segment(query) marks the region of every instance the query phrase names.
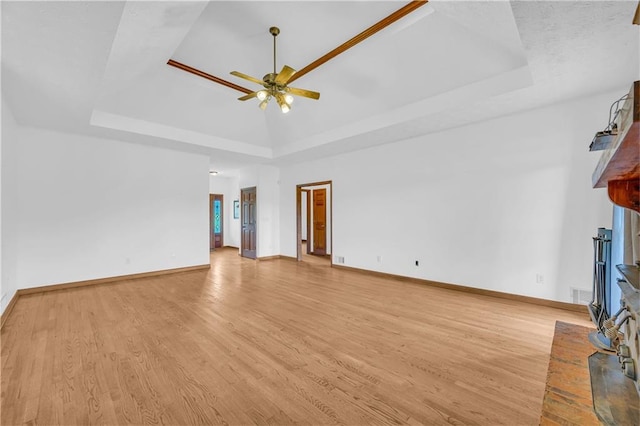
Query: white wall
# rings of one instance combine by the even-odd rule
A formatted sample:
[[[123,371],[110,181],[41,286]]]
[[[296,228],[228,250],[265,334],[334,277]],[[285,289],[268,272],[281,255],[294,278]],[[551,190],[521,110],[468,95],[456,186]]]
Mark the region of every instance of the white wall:
[[[14,279],[12,279],[15,275],[15,253],[7,251],[5,247],[14,245],[15,241],[15,229],[7,226],[13,218],[13,212],[7,211],[7,207],[12,205],[15,201],[17,190],[15,186],[8,185],[9,181],[5,177],[7,170],[5,163],[7,157],[11,158],[16,145],[15,141],[17,137],[17,126],[14,118],[2,98],[2,133],[0,139],[0,239],[0,293],[1,297],[0,306],[0,312],[4,312],[8,304],[14,296],[18,288]]]
[[[5,308],[13,296],[14,291],[12,291],[12,294],[8,294],[8,290],[5,294],[5,290],[2,285],[2,249],[1,251],[2,246],[1,241],[2,243],[2,181],[1,176],[2,174],[0,169],[0,313],[4,312]],[[4,134],[0,136],[0,166],[2,163],[2,141],[4,137]],[[4,123],[5,112],[6,106],[5,108],[4,99],[2,99],[2,120]],[[2,127],[4,131],[4,126],[2,126]]]
[[[257,212],[257,258],[280,255],[280,182],[279,177],[280,173],[277,167],[265,165],[261,165],[256,167],[246,168],[239,171],[238,180],[239,189],[252,187],[256,186]]]
[[[210,176],[209,185],[209,190],[210,194],[222,194],[224,197],[224,214],[223,218],[224,246],[236,247],[240,247],[240,218],[234,219],[233,212],[233,202],[240,199],[240,193],[238,183],[238,179],[234,177],[223,177],[219,175],[215,176]]]
[[[2,107],[2,149],[0,173],[1,177],[1,211],[2,221],[0,225],[2,238],[1,243],[2,248],[0,253],[2,268],[0,272],[2,301],[0,307],[3,312],[19,288],[16,279],[16,267],[17,251],[15,250],[17,238],[17,228],[13,225],[19,218],[18,212],[11,207],[17,204],[19,187],[12,182],[12,176],[8,173],[20,166],[9,160],[13,158],[19,145],[19,129],[7,105],[3,102]]]
[[[570,301],[570,287],[591,289],[592,237],[600,226],[611,227],[611,205],[605,190],[592,190],[591,175],[600,154],[588,152],[588,146],[595,132],[606,124],[609,104],[620,96],[616,92],[517,114],[396,143],[282,168],[281,173],[281,253],[287,256],[295,256],[295,198],[294,186],[301,182],[333,180],[333,255],[344,256],[346,266],[561,301]]]
[[[3,119],[2,191],[3,224],[3,266],[2,285],[10,290],[205,264],[209,264],[208,233],[208,157],[115,141],[20,127],[13,133],[5,136]]]
[[[245,169],[225,187],[229,193],[252,185],[258,187],[258,257],[281,254],[295,257],[295,186],[302,182],[333,180],[333,253],[345,257],[345,265],[403,275],[569,302],[569,287],[591,289],[592,238],[598,226],[611,227],[611,205],[604,190],[591,189],[590,177],[599,155],[586,149],[594,133],[603,126],[610,103],[620,95],[616,92],[480,123],[393,144],[282,168],[263,166]],[[208,263],[208,157],[113,141],[20,127],[6,119],[3,107],[1,199],[1,264],[3,311],[16,289]],[[230,210],[234,196],[224,198]]]

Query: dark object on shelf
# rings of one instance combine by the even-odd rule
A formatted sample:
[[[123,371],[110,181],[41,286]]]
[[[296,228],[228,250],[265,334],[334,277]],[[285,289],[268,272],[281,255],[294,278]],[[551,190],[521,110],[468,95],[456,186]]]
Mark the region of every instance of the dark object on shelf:
[[[589,147],[589,151],[597,151],[607,149],[610,145],[617,135],[616,129],[612,130],[597,132],[594,138]]]

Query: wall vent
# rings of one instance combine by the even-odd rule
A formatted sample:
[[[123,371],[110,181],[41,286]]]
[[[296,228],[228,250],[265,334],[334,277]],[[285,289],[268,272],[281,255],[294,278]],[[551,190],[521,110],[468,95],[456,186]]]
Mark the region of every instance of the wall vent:
[[[339,264],[344,264],[345,260],[344,256],[335,256],[334,259],[334,263]]]
[[[593,292],[590,290],[581,289],[577,288],[571,288],[571,297],[572,303],[576,304],[587,305],[592,301],[593,297]]]

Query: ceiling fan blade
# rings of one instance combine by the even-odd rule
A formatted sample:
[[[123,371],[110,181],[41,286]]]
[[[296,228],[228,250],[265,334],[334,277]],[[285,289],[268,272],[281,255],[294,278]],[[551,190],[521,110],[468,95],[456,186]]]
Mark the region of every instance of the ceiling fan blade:
[[[245,101],[251,99],[255,97],[257,97],[258,92],[254,92],[249,94],[248,94],[244,96],[238,98],[238,100],[243,101]]]
[[[282,70],[278,74],[275,79],[275,83],[279,85],[285,85],[296,72],[296,70],[286,65],[282,68]]]
[[[320,93],[318,92],[308,90],[304,89],[295,88],[291,87],[286,87],[285,91],[294,95],[301,96],[317,100],[320,98]]]
[[[193,74],[207,79],[217,83],[239,91],[246,93],[250,93],[253,91],[233,83],[212,75],[204,72],[192,67],[173,60],[169,59],[167,63],[169,65],[175,67]]]
[[[303,68],[290,78],[288,82],[292,82],[342,53],[361,42],[422,6],[428,3],[428,0],[414,0],[409,3],[378,22],[331,51],[316,60]]]
[[[256,78],[242,73],[237,71],[232,71],[230,74],[247,80],[258,84],[263,85],[264,83],[263,81]]]

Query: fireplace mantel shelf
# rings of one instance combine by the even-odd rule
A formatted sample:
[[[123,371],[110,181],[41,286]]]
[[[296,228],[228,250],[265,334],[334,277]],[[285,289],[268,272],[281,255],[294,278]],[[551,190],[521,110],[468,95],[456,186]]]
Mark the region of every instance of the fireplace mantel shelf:
[[[618,134],[609,148],[604,151],[592,176],[592,183],[594,188],[607,187],[610,199],[616,204],[640,212],[640,81],[635,81],[631,87],[628,97],[623,105],[618,126]]]

